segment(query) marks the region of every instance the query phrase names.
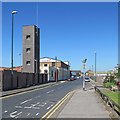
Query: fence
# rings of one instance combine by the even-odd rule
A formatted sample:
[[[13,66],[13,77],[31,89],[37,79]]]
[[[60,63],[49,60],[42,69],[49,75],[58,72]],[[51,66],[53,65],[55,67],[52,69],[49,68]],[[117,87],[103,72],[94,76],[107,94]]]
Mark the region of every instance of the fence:
[[[117,104],[106,95],[101,92],[97,87],[95,87],[95,91],[99,93],[101,97],[106,103],[108,105],[120,116],[120,106]],[[118,99],[119,99],[119,98],[118,97]]]
[[[0,90],[2,91],[15,89],[19,88],[23,88],[35,85],[44,84],[42,83],[47,83],[48,81],[48,76],[47,74],[43,74],[29,73],[23,73],[15,71],[13,71],[13,75],[12,75],[10,70],[3,70],[5,71],[0,71],[0,84],[1,82],[0,86]]]

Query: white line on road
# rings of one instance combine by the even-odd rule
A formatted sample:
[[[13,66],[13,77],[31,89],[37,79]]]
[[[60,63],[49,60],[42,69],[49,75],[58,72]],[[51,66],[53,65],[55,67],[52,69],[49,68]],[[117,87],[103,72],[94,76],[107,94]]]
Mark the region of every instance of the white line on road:
[[[34,98],[39,98],[40,96],[41,95],[37,96]]]
[[[37,105],[43,107],[48,103],[44,103],[44,104]]]
[[[29,113],[26,115],[29,116],[31,114]]]
[[[22,106],[14,106],[17,108],[22,108]]]
[[[31,104],[32,106],[33,107],[34,107],[40,103],[41,102],[39,102],[35,104]]]
[[[23,108],[26,108],[31,109],[32,107],[33,106],[27,107],[27,106]]]
[[[33,99],[29,99],[25,101],[24,101],[21,103],[19,104],[23,104],[32,100]]]
[[[23,113],[22,112],[17,113],[17,111],[10,113],[10,117],[11,117],[13,118],[18,116]],[[15,114],[16,112],[17,114]],[[14,114],[15,114],[15,115]]]
[[[50,109],[53,105],[51,105],[46,109]]]
[[[13,114],[17,113],[17,111],[16,111],[14,112],[10,113]]]
[[[38,107],[32,107],[32,109],[41,109]]]
[[[36,116],[40,115],[38,114],[40,113],[36,113]]]
[[[48,94],[53,91],[55,90],[50,90],[52,91],[45,92]]]

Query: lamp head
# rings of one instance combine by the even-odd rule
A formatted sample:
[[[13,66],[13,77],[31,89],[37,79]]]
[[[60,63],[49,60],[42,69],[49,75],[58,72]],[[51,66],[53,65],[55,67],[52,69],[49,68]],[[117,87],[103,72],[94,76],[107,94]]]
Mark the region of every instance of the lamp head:
[[[17,11],[12,11],[12,14],[17,14]]]

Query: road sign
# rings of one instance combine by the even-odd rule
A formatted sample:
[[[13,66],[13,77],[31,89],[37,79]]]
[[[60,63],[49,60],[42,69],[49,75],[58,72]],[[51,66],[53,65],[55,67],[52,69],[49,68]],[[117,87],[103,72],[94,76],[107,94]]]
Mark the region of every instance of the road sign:
[[[87,59],[86,59],[82,61],[82,63],[86,63]]]
[[[86,69],[87,68],[85,64],[83,64],[82,67],[82,69]]]

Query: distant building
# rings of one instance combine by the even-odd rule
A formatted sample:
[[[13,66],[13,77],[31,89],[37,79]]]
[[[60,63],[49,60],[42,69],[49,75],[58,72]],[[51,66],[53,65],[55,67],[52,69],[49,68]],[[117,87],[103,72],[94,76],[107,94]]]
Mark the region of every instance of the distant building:
[[[40,34],[40,29],[34,25],[30,25],[32,26],[23,26],[23,72],[35,73],[39,73],[39,58],[40,58],[39,56],[40,52],[39,52],[40,50],[40,46],[39,48],[40,44],[39,46],[40,42],[39,44],[40,35],[39,32]]]
[[[0,67],[0,71],[9,70],[11,69],[7,67]]]
[[[23,70],[23,66],[19,66],[17,67],[13,67],[13,70],[18,72],[22,72]],[[11,70],[11,68],[7,67],[0,67],[0,71],[9,70]]]
[[[64,80],[69,78],[70,76],[70,69],[69,62],[65,62],[58,60],[56,60],[52,58],[44,57],[45,58],[41,58],[40,61],[40,73],[47,73],[48,75],[48,81],[49,81]]]
[[[19,66],[17,67],[13,67],[13,71],[14,70],[18,72],[23,72],[23,66]],[[11,68],[10,69],[11,71]]]

